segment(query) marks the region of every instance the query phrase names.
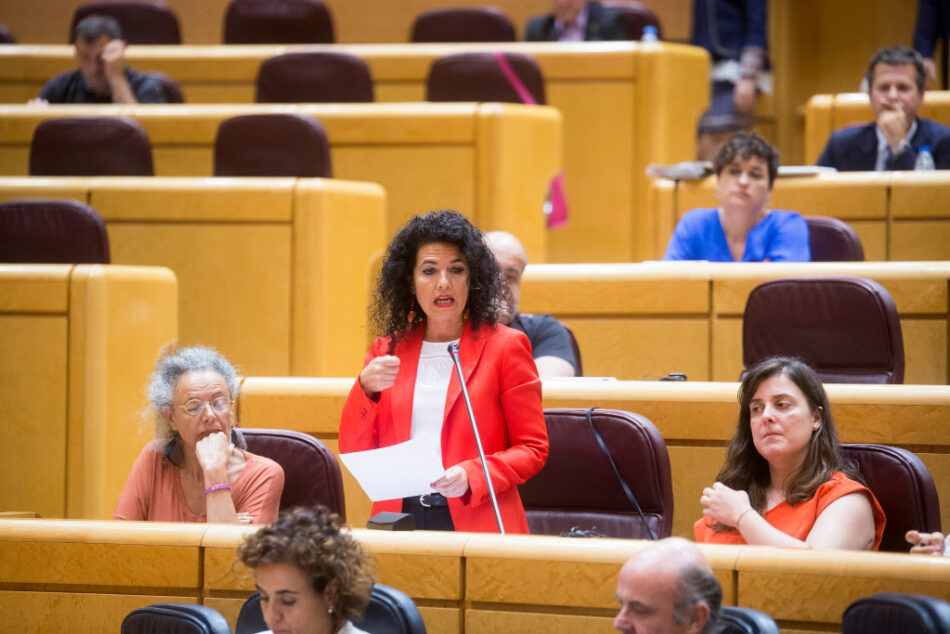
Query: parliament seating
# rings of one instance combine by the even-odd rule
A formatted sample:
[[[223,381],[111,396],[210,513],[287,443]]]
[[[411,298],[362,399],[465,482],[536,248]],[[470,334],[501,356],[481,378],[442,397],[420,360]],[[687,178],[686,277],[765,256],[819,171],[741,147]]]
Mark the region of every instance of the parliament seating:
[[[719,615],[720,619],[721,634],[780,634],[780,630],[772,618],[761,612],[747,608],[725,605],[721,607]]]
[[[259,103],[357,103],[374,101],[373,82],[369,68],[364,60],[352,54],[332,51],[309,51],[279,54],[267,59],[261,63],[256,80],[255,101]]]
[[[905,384],[948,384],[950,377],[946,354],[950,304],[948,293],[950,263],[938,262],[749,263],[661,262],[634,264],[528,264],[523,280],[520,309],[527,313],[548,312],[572,329],[584,353],[584,376],[609,376],[625,379],[655,378],[673,372],[685,372],[690,380],[734,381],[742,371],[742,319],[749,294],[755,286],[767,280],[803,276],[855,276],[873,279],[885,287],[895,301],[901,321],[905,362]]]
[[[204,606],[185,603],[159,603],[134,609],[121,623],[120,634],[157,634],[158,632],[180,634],[230,634],[230,628],[224,617],[214,609]]]
[[[672,534],[691,537],[693,522],[703,516],[698,494],[714,480],[724,460],[726,442],[732,437],[738,416],[737,383],[631,381],[609,382],[563,379],[544,382],[544,408],[587,408],[592,402],[603,408],[635,412],[653,422],[665,441],[672,475],[674,516]],[[884,444],[910,450],[921,459],[931,473],[940,497],[950,499],[950,432],[950,387],[940,386],[830,384],[826,386],[841,442]],[[253,427],[279,426],[316,436],[337,453],[337,436],[342,408],[354,378],[299,379],[251,377],[244,381],[240,403],[242,423]],[[347,470],[343,472],[348,521],[355,526],[363,526],[370,515],[370,502]],[[950,525],[950,504],[941,509],[943,527]]]
[[[166,103],[173,104],[177,104],[184,103],[184,98],[180,86],[170,77],[166,74],[158,71],[145,71],[146,74],[158,81],[161,86],[162,92]]]
[[[945,634],[950,631],[950,604],[940,598],[896,592],[882,592],[855,600],[845,611],[842,618],[842,634],[887,634],[893,632],[914,632],[918,634]]]
[[[16,199],[0,203],[0,262],[17,263],[41,263],[110,264],[110,255],[108,237],[103,220],[93,208],[76,199]]]
[[[604,6],[620,14],[628,39],[633,40],[639,40],[643,32],[643,28],[648,25],[656,27],[659,40],[664,39],[662,27],[657,14],[643,3],[632,0],[605,0]]]
[[[592,409],[545,409],[545,417],[550,445],[547,460],[540,472],[518,487],[531,534],[558,535],[578,529],[605,536],[640,539],[669,537],[673,521],[673,496],[669,460],[665,443],[653,424],[645,418],[632,412]],[[603,445],[595,438],[595,427]]]
[[[282,467],[285,481],[279,507],[281,511],[297,507],[323,505],[346,521],[346,513],[341,473],[337,459],[325,444],[318,439],[300,432],[277,429],[260,429],[242,428],[241,432],[245,439],[248,451],[275,461]]]
[[[214,143],[214,176],[219,177],[315,177],[330,178],[332,174],[329,143],[322,125],[316,119],[299,114],[268,113],[262,114],[242,115],[223,120],[218,127]]]
[[[707,107],[709,62],[705,50],[666,42],[645,46],[634,42],[590,42],[565,45],[558,43],[534,43],[359,45],[334,46],[333,51],[355,54],[369,63],[377,102],[422,102],[425,97],[425,81],[433,60],[456,53],[501,51],[531,55],[538,61],[545,76],[547,103],[559,110],[563,119],[563,147],[523,144],[531,153],[512,165],[488,159],[484,163],[501,173],[523,173],[541,160],[564,161],[532,190],[542,197],[549,180],[563,167],[571,222],[549,235],[549,262],[627,262],[660,257],[653,252],[653,223],[646,166],[651,162],[668,163],[695,158],[695,122]],[[161,70],[181,82],[188,103],[248,103],[254,100],[256,75],[262,62],[279,53],[315,50],[311,47],[259,46],[253,47],[185,46],[171,50],[166,47],[136,47],[127,53],[133,67]],[[32,47],[4,57],[0,69],[0,103],[25,102],[36,95],[52,74],[76,67],[71,47]],[[346,175],[342,177],[382,182],[398,210],[399,189],[380,176]],[[163,174],[162,150],[156,132],[147,126],[156,148],[157,174]],[[421,151],[426,139],[409,134],[410,147]],[[192,175],[209,173],[210,159],[206,165],[190,165]],[[326,116],[321,116],[333,146],[338,143]],[[8,157],[0,150],[0,168],[9,169]],[[604,227],[611,227],[609,240],[604,239]],[[0,122],[8,111],[0,105]],[[527,244],[532,261],[540,261]],[[427,205],[441,198],[430,194]],[[437,158],[432,165],[440,166],[446,161]],[[549,5],[534,13],[550,11]],[[198,148],[190,147],[192,157]]]
[[[90,264],[74,265],[39,265],[15,264],[0,266],[0,399],[6,410],[0,421],[0,432],[6,440],[0,445],[0,511],[33,511],[44,517],[109,518],[135,457],[151,437],[152,425],[140,416],[144,408],[143,390],[161,347],[177,337],[178,297],[175,275],[166,268]]]
[[[859,236],[866,259],[870,261],[950,260],[950,208],[945,203],[950,187],[950,173],[943,171],[928,172],[848,172],[796,177],[778,177],[769,200],[772,208],[797,211],[806,217],[831,215],[848,223]],[[651,190],[652,250],[656,258],[662,257],[677,222],[687,210],[699,207],[712,207],[717,204],[714,196],[715,176],[699,181],[655,180]]]
[[[114,264],[165,265],[174,271],[178,281],[177,333],[183,345],[200,343],[215,347],[246,373],[282,376],[344,376],[358,371],[369,340],[365,319],[375,261],[386,245],[386,194],[378,185],[333,179],[117,178],[89,179],[23,179],[0,179],[0,200],[54,194],[88,202],[105,220]]]
[[[433,102],[464,102],[468,101],[483,102],[487,101],[517,103],[525,103],[518,91],[507,77],[493,53],[459,53],[437,59],[432,62],[426,82],[426,100]],[[528,55],[507,52],[502,54],[505,60],[538,105],[546,104],[544,77],[540,67],[535,59]]]
[[[790,356],[802,358],[815,368],[824,383],[903,384],[905,364],[903,340],[898,312],[893,299],[886,289],[874,280],[858,277],[791,277],[771,280],[759,284],[749,294],[743,317],[743,375],[762,359],[773,356]]]
[[[411,27],[409,41],[415,43],[504,42],[513,42],[517,39],[514,25],[505,13],[497,7],[487,6],[485,7],[459,7],[431,9],[416,16]]]
[[[842,454],[855,462],[865,483],[875,496],[883,509],[887,520],[880,551],[905,552],[909,549],[904,535],[911,529],[923,532],[941,532],[940,505],[934,482],[927,468],[918,457],[905,449],[869,443],[843,443]]]
[[[70,117],[48,118],[37,124],[32,136],[29,149],[29,175],[34,176],[153,176],[152,154],[151,145],[147,134],[139,122],[131,118],[102,116],[104,117]]]
[[[77,630],[115,631],[126,614],[136,607],[167,601],[200,603],[223,614],[233,627],[240,608],[253,591],[253,578],[247,569],[234,563],[236,547],[256,527],[225,525],[29,520],[0,520],[0,605],[7,627],[19,630],[42,629],[68,622]],[[399,533],[354,529],[354,535],[374,557],[378,582],[400,589],[416,603],[428,632],[562,631],[571,632],[607,631],[617,610],[615,594],[617,574],[624,561],[649,544],[644,540],[570,539],[560,537],[423,532]],[[837,631],[845,608],[855,599],[877,592],[905,592],[945,597],[950,590],[950,558],[887,553],[788,550],[768,547],[699,545],[724,589],[724,604],[750,608],[772,616],[788,632],[804,633]]]
[[[386,190],[388,211],[383,232],[389,237],[412,216],[437,207],[459,209],[485,230],[501,229],[519,235],[532,261],[547,261],[547,233],[542,209],[549,181],[561,168],[561,117],[555,108],[500,104],[414,104],[361,104],[293,105],[267,104],[162,106],[150,105],[120,106],[51,106],[40,108],[0,106],[0,125],[6,133],[0,136],[0,175],[26,174],[29,140],[40,121],[68,112],[74,114],[122,114],[134,117],[146,129],[153,144],[157,176],[210,176],[213,172],[214,140],[219,124],[228,117],[252,114],[300,114],[319,120],[329,138],[334,177],[380,183]]]
[[[228,4],[224,18],[223,44],[257,44],[330,43],[335,41],[332,16],[326,5],[321,0],[286,0],[263,2],[259,0],[231,0]]]
[[[143,45],[176,45],[181,44],[180,26],[174,10],[163,2],[153,2],[129,0],[90,1],[76,8],[71,21],[67,42],[72,44],[76,25],[84,18],[90,15],[104,15],[114,18],[120,26],[123,40],[130,44]]]
[[[841,261],[863,261],[865,257],[860,239],[851,226],[839,219],[825,216],[807,216],[806,221],[808,226],[811,261],[816,262]]]

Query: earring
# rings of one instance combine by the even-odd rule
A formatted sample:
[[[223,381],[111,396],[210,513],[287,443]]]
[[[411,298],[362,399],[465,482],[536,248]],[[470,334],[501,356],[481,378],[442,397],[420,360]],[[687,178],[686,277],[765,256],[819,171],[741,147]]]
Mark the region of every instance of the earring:
[[[333,607],[331,606],[329,607],[328,608],[328,613],[331,617],[333,615],[334,611]]]
[[[410,310],[408,314],[408,323],[410,324],[414,323],[415,319],[415,314],[414,310]]]
[[[469,319],[470,315],[470,310],[469,308],[465,308],[463,312],[463,320],[466,321]]]

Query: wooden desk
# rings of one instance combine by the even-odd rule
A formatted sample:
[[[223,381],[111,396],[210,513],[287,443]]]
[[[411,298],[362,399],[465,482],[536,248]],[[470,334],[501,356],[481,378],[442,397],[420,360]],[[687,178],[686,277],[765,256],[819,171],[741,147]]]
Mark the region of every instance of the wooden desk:
[[[331,179],[114,177],[110,178],[0,178],[0,200],[34,196],[63,195],[89,203],[106,221],[113,262],[120,264],[157,265],[170,267],[179,279],[179,342],[185,346],[200,343],[216,347],[244,372],[267,375],[333,376],[357,373],[368,342],[366,307],[373,283],[373,265],[386,246],[385,192],[375,184]]]
[[[132,464],[152,431],[147,422],[142,424],[143,390],[161,346],[177,338],[177,286],[174,274],[166,268],[95,265],[0,265],[0,401],[4,406],[0,429],[4,442],[0,444],[0,511],[34,511],[45,517],[109,518]]]
[[[549,181],[559,170],[561,150],[560,117],[556,109],[505,104],[413,104],[269,105],[217,105],[51,106],[39,109],[22,106],[0,106],[0,175],[27,175],[29,147],[34,128],[44,119],[65,116],[130,116],[140,121],[151,139],[156,176],[212,176],[214,140],[219,123],[229,117],[246,114],[292,112],[316,118],[324,125],[330,144],[333,173],[336,178],[380,183],[387,192],[386,240],[412,215],[439,208],[453,208],[467,215],[484,230],[504,229],[520,235],[534,261],[546,261],[544,218],[541,212]]]
[[[196,602],[216,608],[234,625],[241,605],[254,588],[247,569],[233,566],[236,548],[251,527],[195,524],[80,522],[37,520],[0,520],[0,603],[6,627],[19,631],[56,631],[68,622],[72,631],[115,631],[129,610],[158,601]],[[427,532],[389,533],[356,529],[354,533],[376,560],[378,581],[406,591],[418,606],[429,631],[450,634],[508,631],[529,632],[609,632],[616,610],[616,577],[623,562],[650,543],[645,541]],[[922,593],[944,598],[950,596],[950,558],[860,552],[784,550],[764,547],[699,545],[724,589],[723,604],[752,607],[775,617],[784,632],[828,632],[840,627],[841,612],[855,599],[879,591]]]
[[[377,102],[419,102],[425,98],[425,82],[432,60],[455,52],[504,50],[535,56],[546,78],[547,102],[563,115],[563,164],[571,212],[570,225],[549,234],[547,261],[634,261],[653,257],[642,240],[648,218],[643,214],[649,181],[643,172],[649,162],[668,163],[695,158],[695,123],[708,104],[708,54],[702,49],[682,45],[617,42],[593,42],[572,44],[550,43],[391,45],[352,45],[331,47],[239,46],[132,47],[127,57],[136,68],[162,70],[180,82],[188,103],[248,103],[254,100],[254,83],[260,62],[279,53],[301,50],[340,50],[366,59],[374,79]],[[75,67],[72,48],[67,46],[0,47],[0,102],[23,102],[37,94],[44,82],[60,71]],[[386,179],[386,172],[344,171],[334,148],[334,175],[382,183],[390,193],[393,208],[402,214],[401,192],[411,184],[414,189],[437,174],[444,179],[470,180],[471,172],[446,171],[447,160],[412,134],[402,142],[414,144],[427,166],[426,177],[406,182],[404,178]],[[553,131],[547,145],[542,139],[521,140],[523,152],[504,162],[481,156],[481,169],[495,169],[521,183],[537,168],[548,178],[560,166],[561,146]],[[538,210],[548,182],[539,183],[524,182],[528,193],[518,201],[523,207]],[[440,197],[431,192],[422,209],[445,204]],[[332,144],[339,143],[329,121],[324,120]],[[478,205],[492,199],[478,193]],[[210,156],[201,168],[210,170]],[[533,261],[542,261],[528,249]],[[376,164],[386,159],[370,157]],[[0,159],[0,169],[8,168]]]
[[[629,381],[596,383],[583,381],[561,380],[544,382],[544,407],[586,408],[591,406],[632,411],[643,415],[655,424],[667,443],[670,456],[674,494],[674,535],[692,536],[692,523],[701,516],[699,493],[714,480],[725,457],[725,446],[734,431],[738,414],[737,383]],[[869,442],[901,446],[918,454],[931,471],[941,499],[950,498],[950,386],[879,386],[830,384],[826,386],[842,442]],[[340,415],[353,379],[301,379],[251,377],[245,380],[240,403],[242,424],[249,427],[274,427],[291,429],[319,437],[336,452]],[[343,469],[348,520],[355,526],[364,526],[370,514],[370,502],[354,479]],[[950,526],[950,504],[942,508],[943,526]]]
[[[905,384],[948,384],[949,380],[947,355],[950,302],[948,298],[949,263],[941,262],[767,263],[656,262],[639,264],[569,265],[528,265],[522,287],[521,311],[551,313],[573,330],[580,344],[585,373],[589,376],[610,376],[626,379],[652,378],[674,371],[686,372],[691,380],[729,381],[738,377],[742,369],[742,317],[749,292],[760,282],[785,276],[852,275],[871,278],[882,284],[893,296],[901,318],[906,363]]]
[[[867,261],[950,260],[950,213],[944,203],[950,189],[950,171],[939,170],[930,172],[896,171],[868,172],[845,172],[796,177],[781,177],[775,180],[770,201],[771,208],[793,210],[805,215],[833,216],[845,221],[853,227],[861,240]],[[714,194],[715,176],[703,180],[675,181],[659,179],[654,182],[651,195],[655,236],[654,249],[662,258],[676,224],[685,212],[693,208],[717,206]]]

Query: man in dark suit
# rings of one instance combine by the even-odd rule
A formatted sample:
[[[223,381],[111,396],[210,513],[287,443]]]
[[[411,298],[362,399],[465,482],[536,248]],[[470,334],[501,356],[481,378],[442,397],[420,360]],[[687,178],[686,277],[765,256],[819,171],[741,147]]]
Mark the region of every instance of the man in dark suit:
[[[582,0],[553,0],[553,13],[532,18],[527,23],[525,41],[585,41],[624,40],[628,39],[622,20],[619,14],[606,8],[598,2],[586,2]]]
[[[950,128],[934,121],[918,118],[917,113],[922,103],[926,78],[922,57],[912,49],[901,46],[892,46],[880,50],[873,56],[866,74],[870,106],[875,115],[875,121],[865,125],[850,126],[833,132],[817,162],[821,166],[830,166],[842,171],[913,170],[921,146],[929,146],[937,169],[950,169]]]

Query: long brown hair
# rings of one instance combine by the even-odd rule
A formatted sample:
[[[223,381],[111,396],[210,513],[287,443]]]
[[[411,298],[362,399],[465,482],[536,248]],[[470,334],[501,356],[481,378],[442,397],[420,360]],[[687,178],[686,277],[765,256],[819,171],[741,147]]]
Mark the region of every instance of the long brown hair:
[[[819,486],[827,482],[835,471],[841,471],[851,478],[859,479],[853,463],[842,456],[828,398],[818,375],[807,363],[795,357],[772,357],[759,362],[748,373],[742,382],[738,394],[740,409],[736,430],[728,446],[726,460],[716,479],[730,488],[747,491],[752,507],[759,513],[765,512],[766,492],[770,484],[769,463],[758,452],[752,439],[750,402],[760,385],[768,378],[781,374],[792,380],[805,396],[812,413],[821,407],[821,426],[812,433],[803,463],[786,484],[786,502],[791,505],[807,500],[814,496]],[[717,532],[734,530],[718,521],[713,527]]]

